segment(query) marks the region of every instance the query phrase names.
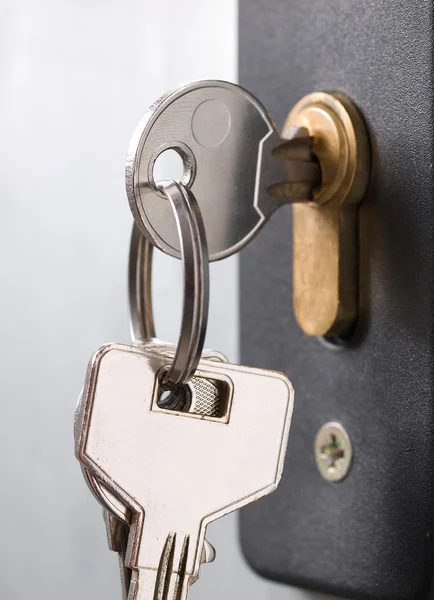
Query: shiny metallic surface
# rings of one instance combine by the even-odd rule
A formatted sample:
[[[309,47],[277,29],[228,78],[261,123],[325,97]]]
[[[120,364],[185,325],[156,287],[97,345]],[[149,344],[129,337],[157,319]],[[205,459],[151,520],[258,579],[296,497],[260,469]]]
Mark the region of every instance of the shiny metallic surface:
[[[130,589],[133,570],[129,568],[125,565],[125,561],[129,534],[129,526],[115,517],[105,509],[103,512],[106,529],[108,544],[110,549],[118,554],[121,583],[121,588],[122,600],[128,600],[129,589]],[[205,539],[201,559],[201,564],[214,562],[216,554],[214,547]],[[160,582],[156,582],[156,587],[162,586]],[[161,582],[161,573],[158,574]]]
[[[142,235],[138,228],[134,223],[131,236],[128,273],[128,290],[130,313],[130,332],[134,344],[152,344],[173,350],[172,346],[158,341],[156,337],[152,305],[152,262],[153,246],[146,237]],[[192,398],[191,404],[188,411],[211,416],[218,412],[219,402],[219,396],[218,387],[211,382],[201,378],[192,377],[188,383]],[[201,357],[222,362],[227,362],[226,356],[214,351],[204,351]]]
[[[219,386],[210,380],[202,378],[194,378],[190,381],[195,382],[195,385],[192,385],[191,404],[189,408],[189,412],[206,416],[214,417],[218,417],[221,411],[221,396]]]
[[[192,402],[188,412],[192,412],[209,416],[209,412],[216,413],[220,405],[220,396],[215,392],[216,384],[201,377],[193,377],[186,384],[190,390],[192,398]],[[95,497],[106,510],[122,523],[129,526],[130,522],[130,515],[128,510],[100,481],[96,480],[88,470],[83,467],[82,471],[89,487]],[[155,340],[145,345],[148,350],[157,351],[168,360],[173,360],[176,350],[176,346]],[[224,363],[228,362],[227,358],[221,353],[213,350],[204,350],[202,354],[202,358],[207,360]],[[205,401],[204,394],[211,392],[215,395],[213,402],[213,408],[211,409],[208,402]],[[115,539],[114,543],[109,542],[109,547],[115,551],[117,543]],[[113,526],[107,528],[107,534],[109,537],[111,531],[117,532]],[[77,408],[77,415],[82,402],[81,396]],[[76,415],[76,424],[79,418]],[[75,438],[78,434],[76,429]]]
[[[336,482],[340,481],[346,477],[351,467],[353,456],[353,451],[350,438],[344,427],[339,422],[331,422],[322,426],[316,437],[314,446],[315,458],[318,469],[324,479],[331,482]]]
[[[184,290],[183,313],[180,334],[175,355],[172,363],[162,378],[165,383],[169,382],[174,385],[184,384],[188,381],[194,372],[201,356],[206,331],[209,303],[209,269],[207,243],[201,213],[193,194],[188,188],[176,182],[169,182],[160,188],[172,207],[175,216],[178,233],[181,244],[181,253],[184,269]]]
[[[125,557],[131,519],[131,514],[127,507],[120,502],[109,490],[96,479],[92,475],[88,470],[83,467],[82,472],[92,493],[104,508],[103,513],[106,526],[108,545],[111,550],[118,553],[122,595],[122,600],[127,600],[131,577],[131,570],[125,566]],[[199,414],[204,414],[208,416],[217,416],[220,407],[219,396],[214,392],[219,390],[215,384],[201,377],[192,377],[187,384],[191,392],[192,400],[190,411]],[[147,349],[156,349],[172,360],[177,348],[173,345],[154,340],[147,343]],[[215,551],[212,545],[205,538],[201,562],[206,563],[212,562],[215,557]],[[227,358],[219,352],[208,350],[203,350],[202,357],[208,360],[227,363]],[[212,404],[206,398],[204,394],[209,395],[210,391],[215,393]],[[132,254],[133,263],[137,255]],[[80,397],[78,409],[82,401]],[[146,244],[150,244],[146,239]]]
[[[112,344],[101,347],[91,362],[76,417],[76,455],[83,467],[123,505],[130,516],[128,542],[123,565],[132,571],[128,598],[147,600],[154,598],[181,600],[186,597],[189,586],[198,578],[201,561],[212,559],[213,551],[203,542],[208,523],[272,491],[277,487],[282,471],[293,406],[293,390],[290,382],[283,374],[205,360],[198,363],[197,376],[208,380],[224,382],[230,392],[225,414],[218,418],[160,409],[156,402],[158,391],[158,374],[172,362],[170,355],[154,347]],[[111,546],[119,552],[119,541],[109,524]],[[126,529],[121,529],[124,541]]]
[[[156,337],[153,313],[152,296],[152,261],[153,247],[146,237],[143,236],[137,226],[134,224],[132,230],[130,245],[128,269],[128,293],[130,313],[130,332],[133,343],[138,344],[142,344],[150,342]]]
[[[125,566],[125,560],[127,548],[129,532],[129,526],[115,517],[109,512],[104,509],[103,513],[106,526],[107,539],[110,550],[118,553],[119,567],[120,571],[122,600],[128,600],[128,594],[131,581],[132,570]]]
[[[162,351],[172,356],[176,349],[174,345],[158,340],[155,330],[152,297],[152,265],[153,247],[147,238],[143,236],[137,226],[133,223],[130,245],[128,273],[128,293],[130,313],[130,332],[133,343],[137,345],[144,345],[157,347]],[[205,349],[202,353],[202,358],[224,362],[228,362],[226,356],[218,351]]]
[[[185,84],[167,93],[153,104],[138,126],[131,141],[126,166],[126,188],[129,202],[135,221],[143,234],[156,246],[172,256],[180,256],[180,248],[174,219],[167,202],[154,179],[153,170],[157,158],[166,150],[173,149],[181,156],[184,166],[183,184],[191,188],[199,203],[204,221],[211,261],[221,259],[238,251],[248,243],[277,208],[289,202],[311,200],[314,188],[320,183],[320,172],[310,148],[312,143],[309,135],[298,137],[292,150],[290,141],[281,138],[271,118],[255,97],[239,86],[227,82],[207,80]],[[274,158],[273,153],[281,146],[282,150]]]

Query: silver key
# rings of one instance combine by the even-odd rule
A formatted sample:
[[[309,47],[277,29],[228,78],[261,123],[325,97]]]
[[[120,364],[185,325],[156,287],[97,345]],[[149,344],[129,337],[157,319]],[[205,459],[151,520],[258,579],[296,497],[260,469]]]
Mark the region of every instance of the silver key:
[[[206,524],[274,490],[281,476],[293,402],[293,391],[289,381],[283,374],[202,360],[195,375],[217,382],[225,396],[218,417],[208,417],[162,409],[157,406],[158,376],[170,363],[170,359],[156,350],[113,344],[101,348],[95,356],[90,367],[77,420],[76,454],[83,465],[131,512],[131,522],[125,564],[132,572],[128,600],[185,599],[189,585],[197,579],[203,554]]]
[[[278,207],[292,201],[307,201],[311,199],[314,185],[319,182],[319,169],[313,158],[308,130],[301,128],[291,141],[284,143],[268,113],[255,97],[237,85],[220,81],[198,81],[181,86],[165,95],[153,104],[135,131],[129,149],[126,170],[126,186],[129,203],[137,225],[153,244],[170,255],[179,257],[179,242],[173,213],[164,195],[157,187],[153,172],[156,159],[166,150],[175,149],[184,162],[184,184],[191,188],[199,204],[205,225],[210,260],[218,260],[237,252],[250,240]],[[281,157],[272,157],[273,152]]]
[[[213,382],[203,378],[193,377],[188,383],[190,403],[186,406],[176,402],[176,396],[173,402],[166,402],[167,408],[171,409],[175,408],[196,414],[201,414],[207,416],[214,416],[218,413],[219,401],[219,392],[217,387]],[[115,517],[123,523],[129,525],[130,517],[128,510],[108,489],[92,476],[84,467],[83,473],[92,492],[100,503]],[[155,340],[143,346],[148,350],[155,350],[168,359],[173,359],[176,348],[171,344]],[[227,359],[221,352],[210,350],[204,350],[202,354],[204,359],[227,364]],[[81,395],[76,412],[75,439],[79,436],[78,425],[79,421],[78,416],[83,400]],[[110,525],[107,532],[109,536],[112,530],[117,537],[117,529]],[[109,540],[109,546],[114,548],[117,544],[115,540],[112,544]]]
[[[106,526],[108,545],[110,549],[118,554],[121,582],[122,599],[127,600],[131,577],[131,570],[125,566],[125,558],[128,538],[129,534],[130,516],[128,509],[123,505],[85,469],[83,469],[84,476],[92,492],[104,507],[103,515]],[[218,409],[219,399],[217,386],[210,381],[203,378],[193,377],[188,383],[191,396],[191,404],[188,408],[188,412],[210,416],[215,416]],[[157,349],[166,356],[173,359],[176,349],[173,345],[155,340],[147,343],[147,348]],[[228,363],[227,358],[220,352],[205,349],[202,354],[203,358],[217,362]],[[215,555],[215,549],[206,539],[201,562],[213,562]]]

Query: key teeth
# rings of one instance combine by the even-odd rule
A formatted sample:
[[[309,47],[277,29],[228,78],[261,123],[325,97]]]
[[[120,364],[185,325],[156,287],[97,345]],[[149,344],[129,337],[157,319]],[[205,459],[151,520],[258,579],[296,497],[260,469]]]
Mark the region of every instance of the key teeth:
[[[154,596],[153,600],[168,600],[171,586],[172,576],[175,575],[174,590],[172,596],[172,600],[182,600],[186,595],[185,586],[189,584],[186,579],[186,571],[188,554],[189,548],[190,536],[185,536],[176,573],[174,573],[173,564],[176,545],[176,534],[170,533],[167,537],[160,560],[156,579]]]
[[[173,564],[176,541],[176,534],[172,533],[168,533],[161,557],[157,573],[154,596],[154,600],[166,600],[168,597],[170,586],[171,578],[173,571]]]
[[[300,201],[311,201],[313,198],[313,191],[312,184],[304,182],[297,182],[293,183],[287,182],[283,182],[271,185],[267,190],[267,193],[274,198],[281,198],[285,199],[290,203],[294,203]]]
[[[316,158],[313,152],[313,144],[314,138],[311,136],[306,128],[291,128],[286,134],[281,143],[276,147],[272,151],[273,156],[289,160],[304,162],[306,161],[310,162]]]
[[[184,585],[188,586],[188,582],[186,580],[186,570],[188,554],[190,538],[187,534],[184,539],[179,562],[174,592],[173,596],[173,600],[181,600],[187,594],[183,594]]]
[[[152,600],[185,600],[189,586],[197,579],[186,579],[187,562],[190,540],[190,536],[184,536],[183,544],[177,569],[173,569],[174,558],[176,547],[176,534],[171,533],[167,536],[161,556],[155,582],[155,588]],[[106,525],[109,548],[118,553],[121,579],[122,600],[136,600],[138,592],[138,571],[125,566],[125,559],[128,537],[128,526],[109,513],[104,510],[104,518]],[[201,564],[212,562],[215,558],[215,549],[205,538],[201,558]]]
[[[103,513],[106,526],[108,545],[110,549],[118,554],[118,557],[120,572],[122,596],[122,600],[128,600],[128,595],[131,583],[132,570],[125,565],[125,559],[127,548],[129,532],[127,525],[112,515],[105,509]]]
[[[286,166],[286,177],[284,181],[279,181],[269,186],[267,191],[270,196],[277,198],[287,198],[289,202],[306,201],[311,201],[313,197],[313,192],[321,183],[321,170],[316,157],[313,151],[313,138],[305,127],[292,127],[286,132],[281,144],[272,149],[272,153],[274,157],[285,160]]]
[[[118,556],[119,565],[121,582],[121,586],[122,600],[128,600],[129,590],[131,586],[132,574],[132,570],[125,566],[124,557],[124,553],[119,553]]]

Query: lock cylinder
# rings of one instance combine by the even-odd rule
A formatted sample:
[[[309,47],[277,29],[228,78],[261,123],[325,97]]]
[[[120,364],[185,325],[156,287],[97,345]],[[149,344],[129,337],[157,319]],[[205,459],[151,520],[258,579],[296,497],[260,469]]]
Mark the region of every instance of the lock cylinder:
[[[341,94],[319,92],[307,95],[292,108],[285,123],[281,136],[287,140],[293,135],[294,127],[305,128],[313,140],[312,150],[318,160],[321,171],[321,184],[314,190],[311,203],[293,203],[293,304],[297,322],[305,333],[312,336],[346,336],[354,326],[357,316],[358,290],[358,208],[367,191],[370,173],[370,146],[366,126],[358,110],[350,100]]]

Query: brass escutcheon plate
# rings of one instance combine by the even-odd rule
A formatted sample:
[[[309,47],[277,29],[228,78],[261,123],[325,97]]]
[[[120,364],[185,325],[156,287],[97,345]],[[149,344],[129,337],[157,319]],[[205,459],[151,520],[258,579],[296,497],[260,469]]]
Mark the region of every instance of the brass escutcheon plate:
[[[295,316],[304,333],[313,336],[343,336],[352,329],[357,316],[358,282],[358,235],[357,220],[358,206],[366,194],[370,173],[370,146],[366,127],[358,110],[349,99],[338,93],[317,92],[304,97],[291,110],[283,128],[282,137],[289,138],[293,126],[306,127],[313,138],[313,150],[321,166],[322,184],[314,193],[313,202],[306,204],[293,204],[293,299]]]

